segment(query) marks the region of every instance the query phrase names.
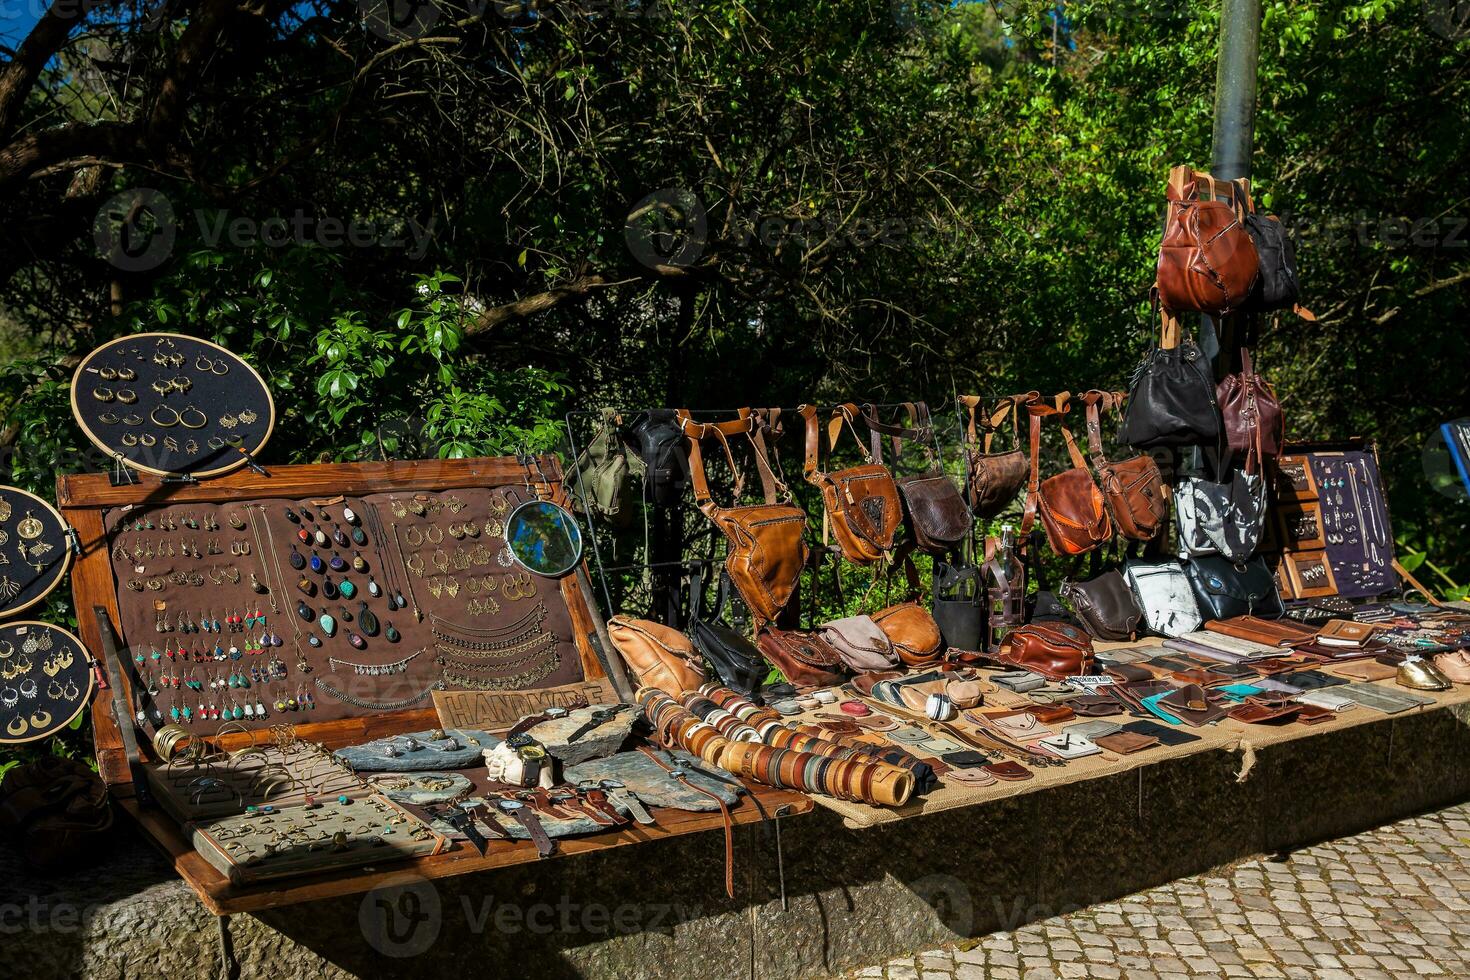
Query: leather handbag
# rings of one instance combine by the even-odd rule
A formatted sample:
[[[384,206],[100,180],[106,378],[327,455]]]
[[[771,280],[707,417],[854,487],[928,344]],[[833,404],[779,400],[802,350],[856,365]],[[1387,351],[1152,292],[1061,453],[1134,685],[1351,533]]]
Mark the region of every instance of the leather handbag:
[[[913,602],[895,604],[872,614],[871,618],[891,641],[895,651],[903,663],[910,667],[928,666],[934,663],[943,649],[943,641],[938,625],[928,610]]]
[[[1237,214],[1234,185],[1226,183],[1223,193],[1211,175],[1191,172],[1177,180],[1172,173],[1166,192],[1167,210],[1157,265],[1156,289],[1164,306],[1174,312],[1196,312],[1219,316],[1240,308],[1252,291],[1259,272],[1259,259],[1254,244]]]
[[[635,456],[630,459],[620,435],[620,420],[615,410],[606,408],[601,411],[599,422],[591,440],[576,461],[573,485],[577,492],[571,496],[574,509],[585,515],[598,517],[617,529],[629,526],[635,516],[631,478],[635,471],[641,475],[643,471],[642,460]]]
[[[764,657],[783,674],[790,683],[801,688],[831,686],[842,682],[844,678],[842,660],[837,650],[815,633],[783,630],[767,627],[757,634],[757,644]]]
[[[109,832],[114,820],[107,787],[94,771],[80,760],[45,756],[7,770],[0,784],[0,832],[29,865],[46,872],[94,865],[111,844]]]
[[[1116,570],[1110,570],[1084,582],[1064,583],[1061,590],[1062,597],[1068,601],[1081,624],[1094,638],[1113,641],[1132,639],[1136,635],[1143,617],[1143,613],[1122,574]]]
[[[1007,638],[1007,646],[998,659],[1007,664],[1040,674],[1051,681],[1061,681],[1068,677],[1091,673],[1094,660],[1094,654],[1091,640],[1083,630],[1073,625],[1053,621],[1029,624],[1012,631]]]
[[[653,621],[615,615],[607,621],[609,637],[637,679],[640,686],[657,688],[675,697],[687,691],[697,689],[707,681],[707,673],[689,638],[679,631]]]
[[[1124,576],[1144,616],[1144,622],[1151,631],[1162,636],[1177,637],[1195,631],[1200,627],[1202,619],[1187,577],[1181,564],[1175,561],[1148,562],[1144,561],[1130,561],[1125,564]]]
[[[1112,537],[1112,526],[1102,492],[1098,488],[1071,432],[1065,425],[1061,426],[1064,441],[1072,463],[1072,467],[1041,482],[1039,475],[1039,458],[1042,417],[1050,415],[1063,415],[1067,410],[1068,393],[1061,393],[1053,405],[1042,402],[1031,402],[1027,407],[1030,425],[1030,486],[1022,524],[1022,537],[1029,535],[1036,513],[1040,515],[1050,546],[1057,554],[1071,556],[1083,554],[1107,542]]]
[[[1117,442],[1142,450],[1189,445],[1219,446],[1222,426],[1215,385],[1208,360],[1193,339],[1182,335],[1179,320],[1161,309],[1162,327],[1160,343],[1137,366],[1130,381],[1123,421]]]
[[[1083,395],[1086,414],[1086,428],[1089,450],[1110,515],[1119,534],[1131,540],[1146,541],[1154,539],[1166,525],[1170,508],[1160,469],[1151,456],[1144,453],[1119,462],[1109,461],[1104,452],[1101,435],[1101,410],[1110,408],[1120,412],[1125,397],[1123,393],[1092,390]]]
[[[899,663],[900,659],[890,638],[868,615],[856,615],[831,621],[820,627],[820,637],[837,650],[844,665],[854,673],[888,670]]]
[[[818,469],[819,433],[815,406],[803,405],[799,410],[806,423],[806,450],[804,470],[807,481],[821,490],[827,519],[825,525],[835,538],[843,557],[856,564],[870,564],[882,560],[892,551],[899,531],[902,513],[898,489],[892,475],[884,466],[875,462],[857,434],[853,424],[860,412],[855,404],[850,403],[837,407],[828,423],[829,453],[834,450],[844,428],[851,429],[865,462],[859,466],[828,472]]]
[[[713,668],[720,681],[727,687],[746,697],[752,697],[757,694],[768,671],[760,651],[750,639],[720,621],[728,597],[729,577],[722,572],[716,606],[707,619],[701,612],[703,580],[699,575],[690,576],[689,589],[690,598],[688,631],[695,648]]]
[[[679,500],[688,481],[688,463],[685,457],[685,442],[676,410],[668,409],[651,409],[641,414],[633,423],[630,430],[631,442],[641,463],[644,476],[644,498],[647,503],[662,507],[671,506]]]
[[[974,517],[984,520],[997,516],[1011,503],[1026,484],[1029,458],[1020,445],[1019,408],[1040,398],[1038,391],[1004,397],[990,416],[977,419],[977,408],[981,408],[981,398],[971,395],[961,396],[959,400],[968,415],[965,446],[966,472],[966,498]],[[994,436],[1009,414],[1012,432],[1011,449],[999,452],[991,452]],[[980,429],[984,430],[983,443],[979,434]]]
[[[932,582],[932,614],[939,628],[945,648],[963,651],[981,651],[985,614],[984,600],[984,583],[980,569],[973,566],[952,565],[941,561],[934,561]]]
[[[1226,440],[1231,450],[1244,456],[1254,451],[1261,461],[1279,456],[1282,450],[1284,426],[1280,403],[1271,384],[1254,371],[1250,350],[1242,348],[1240,373],[1227,375],[1217,386],[1217,399],[1221,412]]]
[[[1242,222],[1256,249],[1259,265],[1259,270],[1255,285],[1241,308],[1247,312],[1263,313],[1292,309],[1305,320],[1313,321],[1317,318],[1308,310],[1299,305],[1300,293],[1293,241],[1282,222],[1274,215],[1258,212],[1250,195],[1248,181],[1242,179],[1234,181],[1238,206],[1242,213]]]
[[[1284,615],[1284,607],[1274,575],[1262,556],[1245,561],[1233,561],[1217,556],[1204,556],[1189,561],[1184,568],[1199,608],[1209,619],[1220,620],[1240,616],[1254,616],[1265,619],[1276,619]]]
[[[1257,550],[1264,532],[1267,509],[1267,487],[1261,475],[1233,468],[1224,482],[1192,477],[1180,478],[1174,490],[1178,527],[1179,557],[1186,558],[1217,554],[1232,560],[1246,560]]]
[[[933,428],[927,404],[923,402],[903,403],[908,426],[888,424],[881,421],[877,407],[871,404],[863,406],[864,419],[869,429],[872,457],[876,463],[883,464],[883,439],[887,436],[893,449],[892,468],[898,470],[905,440],[923,447],[924,471],[915,475],[898,476],[895,481],[907,515],[909,527],[919,548],[930,553],[942,554],[956,548],[967,539],[973,525],[973,517],[955,484],[940,468],[935,454]]]
[[[680,426],[687,439],[689,468],[697,506],[720,529],[727,541],[726,573],[750,609],[758,625],[774,621],[790,600],[809,555],[805,538],[807,519],[805,511],[791,503],[791,493],[769,464],[764,431],[758,416],[747,409],[741,409],[736,420],[718,423],[697,423],[682,409],[679,414]],[[730,445],[730,437],[745,437],[754,459],[763,494],[763,503],[722,507],[715,503],[710,493],[701,448],[702,439],[713,438],[720,443],[735,480],[734,495],[737,502],[743,494],[744,480]]]

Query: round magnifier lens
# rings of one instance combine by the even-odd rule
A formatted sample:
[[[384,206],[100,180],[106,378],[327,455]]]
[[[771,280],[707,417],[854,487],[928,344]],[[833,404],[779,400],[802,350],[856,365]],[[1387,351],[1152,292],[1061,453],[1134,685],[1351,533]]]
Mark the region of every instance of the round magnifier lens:
[[[545,577],[561,577],[572,571],[581,559],[583,546],[582,535],[574,517],[562,507],[548,501],[528,501],[515,508],[506,522],[505,538],[512,557],[527,570]]]

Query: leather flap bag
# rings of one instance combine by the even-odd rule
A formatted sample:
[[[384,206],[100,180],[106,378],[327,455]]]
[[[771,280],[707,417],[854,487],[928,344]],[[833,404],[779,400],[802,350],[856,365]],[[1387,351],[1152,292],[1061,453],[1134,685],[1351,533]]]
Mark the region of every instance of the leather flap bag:
[[[825,687],[841,683],[844,678],[842,660],[837,650],[815,633],[782,630],[770,626],[758,634],[757,643],[762,654],[796,687]]]
[[[1200,609],[1211,619],[1217,620],[1249,615],[1275,620],[1285,614],[1274,575],[1262,557],[1236,562],[1217,556],[1206,556],[1190,560],[1185,569]]]
[[[1029,535],[1036,513],[1040,515],[1050,546],[1057,554],[1072,556],[1086,553],[1107,542],[1112,537],[1112,526],[1102,492],[1098,488],[1070,430],[1063,424],[1061,429],[1072,467],[1042,482],[1039,476],[1039,458],[1042,420],[1044,416],[1065,414],[1070,395],[1062,392],[1054,405],[1035,401],[1027,406],[1030,428],[1030,488],[1022,524],[1022,539]]]
[[[965,448],[966,468],[966,498],[974,516],[983,520],[995,517],[1014,501],[1027,481],[1028,457],[1020,444],[1019,409],[1041,397],[1038,391],[1004,397],[990,416],[977,418],[977,409],[982,407],[980,396],[966,395],[958,399],[968,414]],[[1011,449],[992,453],[992,443],[995,435],[1009,415],[1011,426]],[[984,429],[983,443],[980,437],[979,429]]]
[[[830,621],[820,628],[821,637],[838,651],[844,665],[855,673],[887,670],[900,663],[900,658],[887,634],[867,615],[858,615]]]
[[[1163,325],[1160,344],[1144,357],[1134,372],[1129,386],[1123,423],[1117,442],[1139,449],[1195,445],[1219,446],[1221,436],[1221,419],[1210,363],[1193,339],[1182,336],[1179,321],[1165,310],[1159,310]]]
[[[1066,623],[1051,621],[1030,624],[1012,631],[1007,638],[1007,646],[998,659],[1007,664],[1040,674],[1049,680],[1059,681],[1071,676],[1083,675],[1092,672],[1094,654],[1091,640],[1083,630]]]
[[[830,529],[844,557],[855,564],[872,564],[885,558],[893,549],[901,524],[901,506],[898,489],[890,472],[882,465],[875,462],[855,431],[854,421],[860,413],[856,405],[849,402],[835,410],[828,423],[829,453],[835,449],[844,428],[850,429],[865,462],[859,466],[828,472],[819,469],[819,430],[815,406],[805,405],[799,409],[806,423],[806,451],[804,471],[807,481],[821,490],[826,518],[823,529]]]
[[[1243,456],[1253,451],[1260,460],[1272,459],[1280,455],[1284,437],[1284,424],[1280,404],[1274,389],[1268,381],[1254,371],[1250,350],[1241,348],[1241,372],[1225,376],[1217,387],[1217,400],[1221,411],[1226,439],[1231,450]]]
[[[662,507],[672,506],[682,496],[688,477],[689,466],[685,454],[685,441],[676,410],[659,408],[642,413],[632,425],[630,435],[644,472],[644,498],[647,503]]]
[[[674,697],[690,690],[696,690],[707,681],[707,673],[689,638],[679,631],[653,621],[614,615],[607,623],[608,633],[614,645],[636,677],[640,686],[657,688]]]
[[[1110,462],[1104,452],[1101,434],[1101,411],[1110,408],[1120,413],[1125,397],[1124,393],[1093,390],[1083,396],[1086,414],[1086,429],[1090,455],[1114,525],[1121,535],[1131,540],[1144,541],[1153,540],[1165,526],[1169,511],[1169,504],[1160,470],[1151,455],[1141,454],[1120,462]]]
[[[1178,637],[1197,630],[1200,626],[1202,619],[1187,577],[1180,563],[1173,561],[1152,562],[1130,561],[1125,565],[1124,575],[1144,616],[1144,622],[1152,632],[1169,637]]]
[[[938,657],[943,648],[940,630],[932,615],[918,603],[908,602],[890,606],[872,615],[872,619],[892,642],[895,650],[902,662],[910,667],[931,665]]]
[[[939,468],[934,449],[933,428],[927,404],[923,402],[907,402],[902,407],[907,417],[907,426],[882,423],[876,406],[870,404],[863,406],[863,415],[869,429],[872,457],[878,464],[883,464],[883,440],[887,436],[893,451],[892,468],[898,472],[905,441],[921,447],[924,459],[924,473],[897,477],[895,481],[907,513],[909,527],[919,548],[928,552],[941,554],[957,547],[968,537],[974,519],[954,482]]]
[[[1114,641],[1134,638],[1144,615],[1122,574],[1116,570],[1110,570],[1084,582],[1063,584],[1061,594],[1071,605],[1080,622],[1094,638]]]
[[[762,416],[742,408],[736,420],[714,424],[695,423],[684,410],[679,413],[680,425],[687,438],[689,467],[697,506],[723,532],[728,546],[725,570],[759,624],[774,621],[791,599],[809,555],[805,538],[807,519],[806,512],[791,503],[790,492],[768,462],[765,435],[770,429],[761,425]],[[733,437],[745,437],[754,459],[763,494],[763,503],[725,507],[717,506],[710,493],[700,443],[708,437],[719,441],[735,479],[734,497],[739,500],[744,490],[744,480],[728,441]]]
[[[1215,554],[1234,560],[1246,560],[1258,549],[1264,531],[1267,512],[1267,486],[1261,475],[1242,469],[1232,469],[1225,482],[1189,477],[1179,479],[1175,492],[1178,526],[1179,556],[1187,558]]]
[[[1190,173],[1186,179],[1176,180],[1173,174],[1166,190],[1167,212],[1158,258],[1156,283],[1161,302],[1171,311],[1204,313],[1219,316],[1240,308],[1252,292],[1259,270],[1259,260],[1254,243],[1236,211],[1236,188],[1227,182],[1222,189],[1210,175]]]
[[[963,651],[981,651],[985,614],[983,598],[984,586],[981,570],[972,566],[955,566],[938,560],[934,562],[932,612],[946,647]]]
[[[695,648],[714,669],[721,682],[730,689],[746,697],[755,697],[768,671],[760,651],[750,639],[720,621],[728,596],[729,577],[722,573],[716,606],[707,619],[703,616],[701,608],[703,582],[700,576],[691,576],[689,584],[690,606],[689,634]]]

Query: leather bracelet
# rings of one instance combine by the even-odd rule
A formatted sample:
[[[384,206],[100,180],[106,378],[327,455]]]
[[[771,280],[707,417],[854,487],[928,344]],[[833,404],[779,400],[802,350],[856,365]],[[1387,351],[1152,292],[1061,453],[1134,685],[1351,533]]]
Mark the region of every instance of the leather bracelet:
[[[878,765],[869,762],[864,768],[860,794],[864,802],[873,803],[872,785],[879,771]]]

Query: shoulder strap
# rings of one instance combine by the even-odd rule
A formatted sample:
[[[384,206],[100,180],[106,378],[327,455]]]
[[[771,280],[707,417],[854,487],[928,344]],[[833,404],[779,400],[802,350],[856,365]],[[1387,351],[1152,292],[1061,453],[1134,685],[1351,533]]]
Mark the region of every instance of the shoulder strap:
[[[1085,405],[1085,423],[1087,442],[1096,465],[1104,465],[1108,463],[1103,447],[1101,435],[1101,411],[1109,409],[1118,410],[1123,398],[1122,393],[1110,392],[1093,389],[1083,394],[1082,398]]]
[[[882,436],[887,435],[890,439],[894,456],[893,464],[897,467],[905,439],[923,445],[927,465],[932,465],[934,461],[932,442],[932,425],[927,404],[920,402],[903,402],[901,407],[905,413],[908,425],[883,423],[876,405],[869,403],[862,406],[862,414],[870,432],[870,441],[874,462],[883,463]]]
[[[860,438],[855,423],[861,412],[856,404],[850,402],[842,404],[835,408],[828,422],[828,445],[829,453],[835,452],[839,439],[844,428],[852,433],[852,437],[865,461],[873,462],[872,454]]]
[[[714,503],[709,488],[700,443],[705,438],[718,438],[734,477],[734,493],[737,503],[744,493],[744,476],[737,464],[729,442],[729,437],[744,435],[750,443],[766,503],[776,503],[780,495],[785,493],[785,486],[776,478],[767,461],[764,440],[752,410],[748,408],[740,408],[736,419],[715,423],[700,423],[692,419],[687,410],[678,410],[677,419],[688,443],[691,478],[697,505],[703,510]]]

